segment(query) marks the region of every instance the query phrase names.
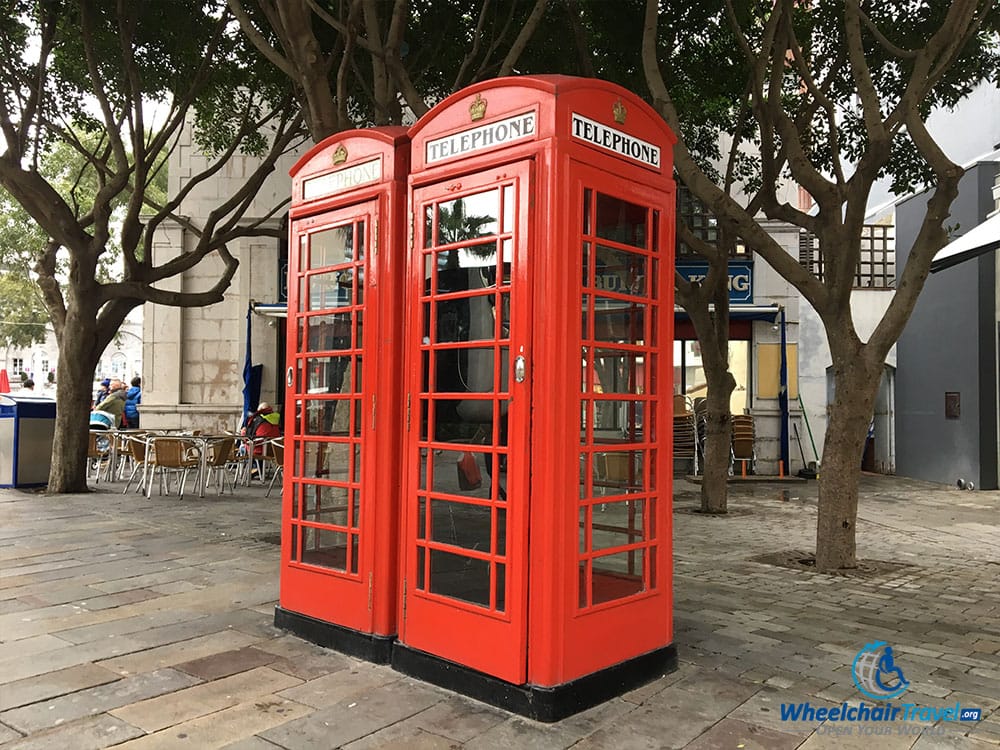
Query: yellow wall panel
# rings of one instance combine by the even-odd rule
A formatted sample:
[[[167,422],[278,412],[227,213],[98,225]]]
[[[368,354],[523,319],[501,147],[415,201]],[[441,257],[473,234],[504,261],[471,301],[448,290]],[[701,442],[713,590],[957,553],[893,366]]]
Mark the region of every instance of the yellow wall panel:
[[[758,344],[757,349],[757,395],[761,398],[778,398],[780,379],[780,344]],[[798,395],[797,370],[797,344],[786,344],[786,351],[789,400],[797,399]]]

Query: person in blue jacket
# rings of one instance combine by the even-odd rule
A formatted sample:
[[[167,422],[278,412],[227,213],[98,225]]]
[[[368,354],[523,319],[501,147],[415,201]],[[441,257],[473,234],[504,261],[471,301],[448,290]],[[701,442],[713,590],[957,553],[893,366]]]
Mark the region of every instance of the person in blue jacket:
[[[139,429],[139,417],[138,406],[141,402],[141,378],[137,376],[131,380],[131,385],[126,394],[124,412],[125,429]]]

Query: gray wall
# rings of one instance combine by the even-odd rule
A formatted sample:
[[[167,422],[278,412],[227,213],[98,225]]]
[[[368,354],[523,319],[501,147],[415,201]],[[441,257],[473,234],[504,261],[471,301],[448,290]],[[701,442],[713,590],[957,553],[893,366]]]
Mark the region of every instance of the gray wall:
[[[996,398],[995,335],[992,324],[985,326],[982,311],[986,304],[992,312],[996,303],[996,280],[992,258],[969,261],[930,276],[897,346],[896,410],[897,474],[950,484],[961,478],[974,481],[979,488],[996,487]],[[971,168],[961,182],[959,195],[952,207],[948,225],[959,224],[958,235],[979,224],[994,207],[991,190],[1000,162],[986,162]],[[898,204],[896,215],[897,273],[901,271],[923,220],[928,194],[923,193]],[[945,392],[958,392],[961,396],[961,418],[945,419]]]

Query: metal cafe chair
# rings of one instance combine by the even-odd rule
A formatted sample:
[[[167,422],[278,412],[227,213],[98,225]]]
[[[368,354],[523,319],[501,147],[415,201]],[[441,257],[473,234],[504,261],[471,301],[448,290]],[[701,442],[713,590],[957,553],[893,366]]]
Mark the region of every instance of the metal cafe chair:
[[[114,435],[102,430],[90,430],[87,457],[87,480],[93,479],[95,483],[99,483],[102,470],[104,463],[110,460]],[[94,473],[91,478],[91,468]]]
[[[200,452],[196,441],[182,437],[155,437],[150,439],[151,455],[147,455],[147,460],[152,469],[152,474],[148,477],[147,488],[147,497],[151,496],[152,485],[155,474],[160,473],[160,494],[169,494],[170,475],[180,474],[178,491],[179,499],[183,499],[188,472],[192,469],[199,469],[201,462]]]
[[[140,492],[145,492],[150,452],[149,437],[145,434],[130,434],[124,436],[127,455],[132,465],[132,470],[122,494],[127,494],[134,480],[139,476],[137,488]]]
[[[276,480],[278,479],[279,475],[283,475],[283,438],[274,438],[265,442],[263,456],[265,466],[272,465],[273,473],[265,496],[269,497]]]
[[[228,436],[207,439],[207,453],[204,464],[206,473],[205,482],[206,488],[215,478],[219,484],[219,495],[223,494],[227,482],[229,483],[230,491],[235,492],[234,480],[229,473],[229,467],[238,459],[235,455],[235,449],[237,441],[236,437]]]

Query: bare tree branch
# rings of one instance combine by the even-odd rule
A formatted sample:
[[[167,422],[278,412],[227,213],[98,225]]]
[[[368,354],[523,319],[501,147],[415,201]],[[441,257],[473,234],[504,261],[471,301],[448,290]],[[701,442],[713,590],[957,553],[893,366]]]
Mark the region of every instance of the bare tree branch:
[[[297,72],[294,66],[289,60],[270,44],[266,38],[258,30],[250,18],[240,0],[227,0],[227,5],[239,24],[242,31],[260,53],[269,61],[291,79],[297,79]]]
[[[457,91],[462,87],[466,79],[466,75],[468,71],[479,52],[482,42],[487,12],[492,0],[482,0],[475,30],[473,36],[472,44],[465,56],[452,85],[452,91]]]
[[[374,99],[375,119],[376,125],[384,125],[389,123],[391,119],[391,114],[388,100],[392,92],[389,73],[385,61],[384,45],[381,36],[381,29],[376,0],[360,0],[363,5],[363,17],[368,41],[375,47],[375,53],[371,56]]]
[[[586,77],[596,77],[592,54],[587,32],[581,21],[581,12],[577,0],[564,0],[573,30],[575,47],[581,72]]]
[[[880,150],[887,149],[890,136],[882,116],[880,102],[865,55],[861,31],[861,18],[858,0],[845,0],[845,21],[844,26],[846,46],[850,63],[850,67],[857,93],[862,105],[862,114],[868,136],[869,143]]]
[[[831,145],[832,164],[836,180],[838,195],[842,197],[846,182],[840,158],[839,129],[836,117],[837,113],[837,107],[816,82],[796,35],[793,24],[788,23],[786,27],[788,38],[788,45],[795,68],[806,89],[812,96],[818,106],[824,111]],[[782,0],[786,12],[790,17],[792,10],[790,0]],[[827,79],[832,82],[832,75]],[[798,123],[795,131],[799,130]]]
[[[900,59],[914,59],[918,54],[915,50],[908,50],[898,47],[887,39],[870,17],[855,1],[848,4],[857,6],[850,12],[856,12],[867,30],[871,33],[878,43],[891,55]]]
[[[508,52],[500,66],[498,76],[508,76],[513,72],[514,67],[541,21],[549,0],[537,0],[525,23],[522,27],[517,37],[511,45]]]
[[[817,308],[826,304],[828,293],[822,284],[785,251],[739,204],[709,180],[699,168],[684,141],[677,113],[659,69],[656,54],[656,44],[658,20],[658,0],[647,0],[642,47],[642,64],[647,83],[653,98],[653,105],[678,137],[674,151],[675,167],[683,180],[720,221],[729,221],[735,231],[780,274],[797,288]]]
[[[912,313],[927,278],[934,255],[949,242],[944,222],[950,214],[950,206],[958,194],[958,185],[965,171],[949,159],[927,130],[917,110],[911,112],[906,124],[909,134],[917,148],[933,169],[936,180],[921,226],[899,278],[894,295],[886,312],[869,340],[869,344],[884,356],[899,336],[899,332]]]

